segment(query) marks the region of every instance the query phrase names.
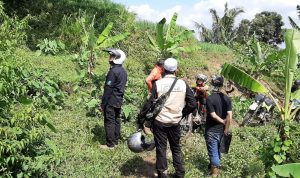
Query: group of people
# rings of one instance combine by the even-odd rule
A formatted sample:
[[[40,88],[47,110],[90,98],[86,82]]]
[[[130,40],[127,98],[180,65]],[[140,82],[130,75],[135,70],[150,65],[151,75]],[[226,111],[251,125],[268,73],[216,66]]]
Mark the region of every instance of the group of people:
[[[184,164],[184,160],[180,144],[180,127],[179,123],[182,118],[191,113],[197,108],[197,102],[205,102],[206,109],[208,114],[206,120],[205,138],[210,162],[211,175],[214,177],[218,176],[218,172],[220,165],[220,144],[222,135],[228,133],[232,117],[232,106],[230,98],[221,92],[224,81],[223,77],[213,77],[211,81],[212,88],[212,92],[210,96],[205,95],[208,88],[205,84],[208,78],[204,75],[197,75],[196,80],[195,93],[185,81],[181,79],[177,79],[176,74],[178,63],[176,59],[172,58],[163,60],[159,60],[156,64],[150,75],[146,78],[146,83],[151,94],[143,109],[147,109],[148,106],[159,97],[169,91],[173,83],[173,88],[170,93],[161,110],[155,118],[150,124],[145,124],[145,115],[140,113],[138,117],[138,128],[143,130],[148,134],[150,129],[153,134],[156,148],[156,168],[158,177],[167,177],[167,170],[168,168],[166,155],[167,147],[167,142],[169,142],[173,160],[173,165],[175,169],[175,177],[184,177],[185,173]],[[106,144],[100,147],[104,149],[112,149],[117,145],[120,138],[120,119],[121,109],[127,78],[127,71],[121,66],[127,57],[121,49],[108,49],[104,51],[109,52],[109,57],[110,69],[106,77],[102,102],[99,109],[103,112],[104,118],[104,124],[106,135]],[[199,98],[205,98],[205,101],[199,101]]]

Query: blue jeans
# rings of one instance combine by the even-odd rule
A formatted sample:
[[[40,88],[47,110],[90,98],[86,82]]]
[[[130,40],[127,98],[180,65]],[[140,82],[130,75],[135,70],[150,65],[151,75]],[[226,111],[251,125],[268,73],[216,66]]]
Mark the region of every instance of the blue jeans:
[[[222,138],[223,133],[211,132],[207,132],[205,133],[205,137],[207,148],[208,153],[210,160],[210,165],[212,166],[219,167],[220,165],[220,161],[221,157],[220,148],[221,136]]]

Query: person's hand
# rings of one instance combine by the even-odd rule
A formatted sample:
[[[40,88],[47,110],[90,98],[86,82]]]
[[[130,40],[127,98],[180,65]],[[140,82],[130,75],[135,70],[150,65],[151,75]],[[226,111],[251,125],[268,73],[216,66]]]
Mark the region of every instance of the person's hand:
[[[224,134],[227,135],[228,135],[229,131],[229,129],[225,128],[224,130]]]
[[[152,135],[152,132],[150,128],[145,126],[144,126],[143,130],[146,135]]]
[[[226,125],[226,121],[228,120],[224,119],[222,123],[222,124]]]
[[[100,105],[99,104],[98,110],[101,112],[103,112],[103,107]]]

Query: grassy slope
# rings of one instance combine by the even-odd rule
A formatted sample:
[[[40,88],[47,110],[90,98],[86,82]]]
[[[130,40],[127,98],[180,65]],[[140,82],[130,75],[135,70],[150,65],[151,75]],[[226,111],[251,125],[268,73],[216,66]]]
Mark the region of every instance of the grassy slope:
[[[103,121],[102,115],[100,118],[86,116],[86,111],[84,108],[84,103],[76,103],[77,98],[77,94],[72,94],[66,98],[64,110],[58,111],[53,111],[51,114],[52,121],[58,130],[58,133],[50,133],[49,136],[54,142],[62,153],[61,159],[63,162],[58,166],[54,168],[58,175],[65,177],[150,177],[155,171],[154,159],[155,151],[139,154],[135,154],[129,151],[126,144],[126,139],[134,130],[134,126],[133,122],[122,123],[122,138],[123,142],[114,150],[100,150],[99,145],[105,143]],[[252,168],[246,166],[256,163],[254,150],[256,149],[251,145],[254,141],[261,145],[263,140],[268,139],[271,132],[268,131],[265,137],[257,139],[254,135],[248,139],[249,135],[243,136],[236,135],[232,147],[236,154],[224,156],[223,160],[224,164],[224,168],[223,175],[231,177],[241,177],[247,168],[250,173]],[[216,73],[222,62],[229,60],[232,56],[228,50],[222,46],[213,48],[209,47],[203,51],[180,61],[183,71],[180,76],[193,80],[195,74],[200,70],[207,69],[206,73]],[[46,56],[36,57],[34,53],[24,50],[18,50],[17,55],[23,56],[23,60],[27,61],[35,65],[48,70],[51,75],[56,75],[64,82],[76,83],[77,77],[74,64],[71,60],[71,56],[56,56],[58,57]],[[185,155],[185,159],[187,174],[191,177],[202,177],[208,173],[207,167],[208,159],[204,140],[202,134],[195,134],[183,142],[183,150]],[[108,65],[105,59],[101,59],[98,63],[98,74],[106,73],[108,69]],[[168,155],[170,173],[174,171],[171,162],[171,154]],[[128,59],[127,69],[133,66],[128,62],[134,60]],[[264,174],[256,170],[258,177]],[[145,75],[140,75],[139,77],[144,79]],[[263,127],[260,132],[265,132]]]

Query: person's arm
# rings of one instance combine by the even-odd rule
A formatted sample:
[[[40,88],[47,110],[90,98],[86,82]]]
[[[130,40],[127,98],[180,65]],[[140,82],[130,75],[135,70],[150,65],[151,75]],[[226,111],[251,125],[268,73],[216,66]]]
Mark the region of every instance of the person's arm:
[[[220,123],[225,125],[226,121],[227,120],[224,120],[218,116],[215,112],[211,112],[213,113],[210,113],[211,117],[216,121]]]
[[[232,119],[232,103],[230,99],[228,97],[228,100],[226,100],[227,113],[226,117],[226,121],[224,133],[226,135],[228,134],[230,126]]]
[[[112,94],[114,85],[116,78],[116,77],[113,71],[111,70],[110,70],[107,75],[104,88],[104,92],[102,98],[101,107],[102,111],[106,105],[107,104],[109,99]]]
[[[227,111],[226,121],[224,133],[226,134],[224,135],[227,135],[229,131],[229,128],[231,124],[232,118],[232,111]]]
[[[183,117],[189,114],[195,110],[197,106],[197,103],[193,93],[190,87],[186,84],[186,91],[185,104],[186,102],[185,106],[182,111],[182,115]]]

